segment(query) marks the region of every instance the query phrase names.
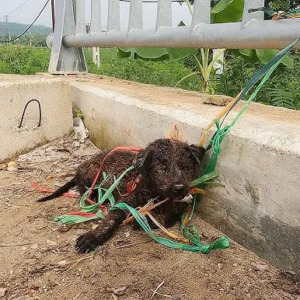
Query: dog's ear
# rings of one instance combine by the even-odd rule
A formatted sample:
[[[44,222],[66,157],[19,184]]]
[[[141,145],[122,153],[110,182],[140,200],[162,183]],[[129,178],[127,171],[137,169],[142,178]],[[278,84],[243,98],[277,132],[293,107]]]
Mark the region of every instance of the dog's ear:
[[[150,167],[151,159],[151,151],[149,150],[141,150],[137,155],[137,157],[134,165],[136,170],[142,175],[146,175],[148,172]]]
[[[193,156],[201,162],[203,160],[206,150],[202,147],[200,147],[196,145],[190,145],[191,153],[192,151]]]

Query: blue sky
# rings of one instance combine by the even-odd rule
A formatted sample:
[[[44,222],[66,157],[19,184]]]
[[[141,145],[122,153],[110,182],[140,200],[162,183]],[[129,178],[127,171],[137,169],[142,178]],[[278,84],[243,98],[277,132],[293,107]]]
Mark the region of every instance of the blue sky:
[[[45,4],[46,0],[29,0],[25,4],[10,15],[8,20],[11,22],[16,22],[30,24],[40,11]],[[186,24],[190,24],[190,15],[188,10],[185,4],[181,6],[177,3],[173,3],[173,25],[176,26],[182,19]],[[156,15],[157,4],[153,4],[143,3],[143,9],[144,27],[149,28],[154,27]],[[8,13],[17,7],[21,4],[27,0],[0,0],[1,3],[0,8],[0,18]],[[51,20],[50,1],[45,10],[36,23],[48,26],[51,26]],[[128,20],[129,8],[129,3],[121,2],[121,22],[122,26],[126,28]],[[106,28],[107,8],[107,4],[108,0],[102,0],[103,5],[102,18],[102,22],[103,28]],[[92,0],[87,0],[86,3],[87,9],[86,18],[87,22],[89,21],[90,1]],[[4,21],[3,17],[0,21]]]

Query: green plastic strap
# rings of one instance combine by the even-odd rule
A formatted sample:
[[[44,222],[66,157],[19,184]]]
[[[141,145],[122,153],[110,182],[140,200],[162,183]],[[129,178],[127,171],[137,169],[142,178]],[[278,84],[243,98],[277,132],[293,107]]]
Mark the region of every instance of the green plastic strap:
[[[222,124],[228,114],[231,110],[242,98],[262,76],[263,78],[259,85],[257,86],[255,90],[250,96],[242,108],[232,121],[230,125],[224,126],[222,129],[217,119],[215,122],[217,130],[214,136],[210,142],[213,147],[213,153],[204,173],[209,173],[215,170],[217,159],[221,151],[221,144],[225,137],[229,132],[231,127],[233,127],[236,122],[256,96],[258,92],[266,81],[277,67],[280,63],[282,59],[286,56],[296,43],[300,42],[300,36],[277,54],[277,55],[273,57],[269,63],[268,63],[252,77],[232,107],[226,114],[223,119]]]
[[[112,177],[107,176],[104,174],[105,178],[101,184],[97,186],[98,191],[100,196],[97,203],[93,205],[86,205],[85,200],[90,191],[90,187],[85,194],[81,197],[80,202],[80,207],[83,211],[88,212],[92,212],[98,209],[98,207],[104,203],[107,199],[110,200],[110,203],[112,207],[115,203],[112,193],[115,190],[119,183],[126,174],[133,169],[134,169],[134,166],[131,166],[125,170],[118,178],[114,180],[114,182],[107,190],[102,188],[102,185]],[[105,191],[105,192],[103,196],[102,193],[101,189]]]
[[[116,209],[120,209],[127,210],[133,215],[135,219],[149,236],[151,238],[157,242],[161,244],[170,248],[176,249],[180,249],[189,251],[194,252],[208,253],[214,249],[224,249],[229,247],[230,245],[229,239],[226,237],[222,237],[213,242],[211,245],[203,245],[200,240],[199,234],[197,233],[194,235],[191,233],[189,227],[184,228],[183,232],[193,245],[184,244],[170,240],[166,238],[158,237],[154,235],[145,216],[144,216],[135,209],[125,203],[119,203],[114,206],[111,210]]]
[[[214,171],[208,173],[196,179],[191,182],[190,187],[199,186],[201,184],[205,183],[205,182],[218,176],[218,171],[214,170]]]
[[[224,117],[222,123],[230,111],[242,98],[262,76],[264,76],[260,83],[255,90],[250,96],[242,108],[232,121],[231,124],[227,125],[222,128],[218,120],[215,120],[215,124],[217,128],[217,130],[210,142],[213,148],[213,152],[210,159],[208,164],[203,173],[209,175],[216,171],[215,170],[218,157],[221,152],[221,145],[224,139],[236,122],[240,117],[255,97],[263,85],[280,63],[282,59],[286,56],[293,47],[300,39],[300,37],[294,41],[282,50],[267,64],[253,76],[243,90],[241,94],[235,102],[234,106],[230,109]],[[192,181],[193,185],[201,185],[202,189],[206,185],[199,179]],[[189,222],[192,217],[195,205],[198,197],[194,197],[193,204],[193,209],[191,214],[189,218]]]
[[[224,117],[222,123],[229,113],[233,108],[244,96],[253,86],[257,81],[269,71],[272,67],[272,66],[276,64],[276,67],[281,61],[289,52],[300,40],[300,37],[299,37],[282,50],[275,56],[265,65],[251,78],[245,87],[242,91],[240,96],[237,99],[234,104]]]
[[[74,215],[61,215],[63,216],[58,216],[53,218],[54,221],[61,224],[67,224],[71,225],[81,223],[92,220],[96,219],[100,219],[99,218],[98,216],[92,217],[86,217]]]

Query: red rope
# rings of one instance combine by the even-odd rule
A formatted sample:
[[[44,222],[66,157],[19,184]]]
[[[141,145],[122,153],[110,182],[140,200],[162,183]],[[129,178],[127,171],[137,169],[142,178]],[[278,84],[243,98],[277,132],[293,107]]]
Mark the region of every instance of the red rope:
[[[108,153],[106,155],[102,161],[99,168],[98,169],[97,174],[91,186],[91,188],[86,200],[87,202],[91,204],[95,204],[90,198],[90,197],[97,182],[101,172],[104,164],[108,157],[112,155],[114,153],[118,151],[131,151],[138,152],[142,150],[142,148],[136,147],[116,147],[116,148],[112,150]],[[90,203],[91,202],[93,203]]]
[[[94,213],[78,212],[70,212],[66,214],[69,215],[74,215],[86,217],[94,217],[97,215]]]
[[[91,205],[97,204],[92,200],[90,198],[92,193],[100,175],[105,162],[108,158],[110,156],[114,153],[118,151],[131,151],[138,152],[142,150],[142,148],[136,147],[116,147],[116,148],[107,153],[100,165],[97,172],[96,177],[95,177],[91,186],[90,191],[87,197],[86,201]],[[127,188],[127,192],[124,196],[131,194],[136,188],[138,183],[139,183],[141,176],[139,175],[136,179],[129,182]],[[95,217],[96,215],[95,213],[75,212],[69,212],[68,215],[76,215],[86,217]],[[32,187],[41,192],[46,193],[52,193],[55,191],[46,189],[41,188],[34,182],[31,183]],[[108,210],[107,206],[101,205],[98,208],[102,210],[104,214],[108,214]],[[78,195],[67,193],[62,194],[67,197],[74,198],[76,198],[80,196]]]
[[[56,192],[54,190],[46,189],[40,187],[35,183],[37,182],[32,182],[31,185],[33,188],[43,193],[52,193]],[[77,194],[67,193],[63,193],[63,196],[70,198],[78,198],[81,197]]]

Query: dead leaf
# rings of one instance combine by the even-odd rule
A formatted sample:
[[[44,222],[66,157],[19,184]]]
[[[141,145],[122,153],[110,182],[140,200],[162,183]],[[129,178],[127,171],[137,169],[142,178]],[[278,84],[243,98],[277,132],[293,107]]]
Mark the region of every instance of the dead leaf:
[[[5,164],[0,164],[0,170],[6,170],[8,166],[8,164],[4,163]]]

